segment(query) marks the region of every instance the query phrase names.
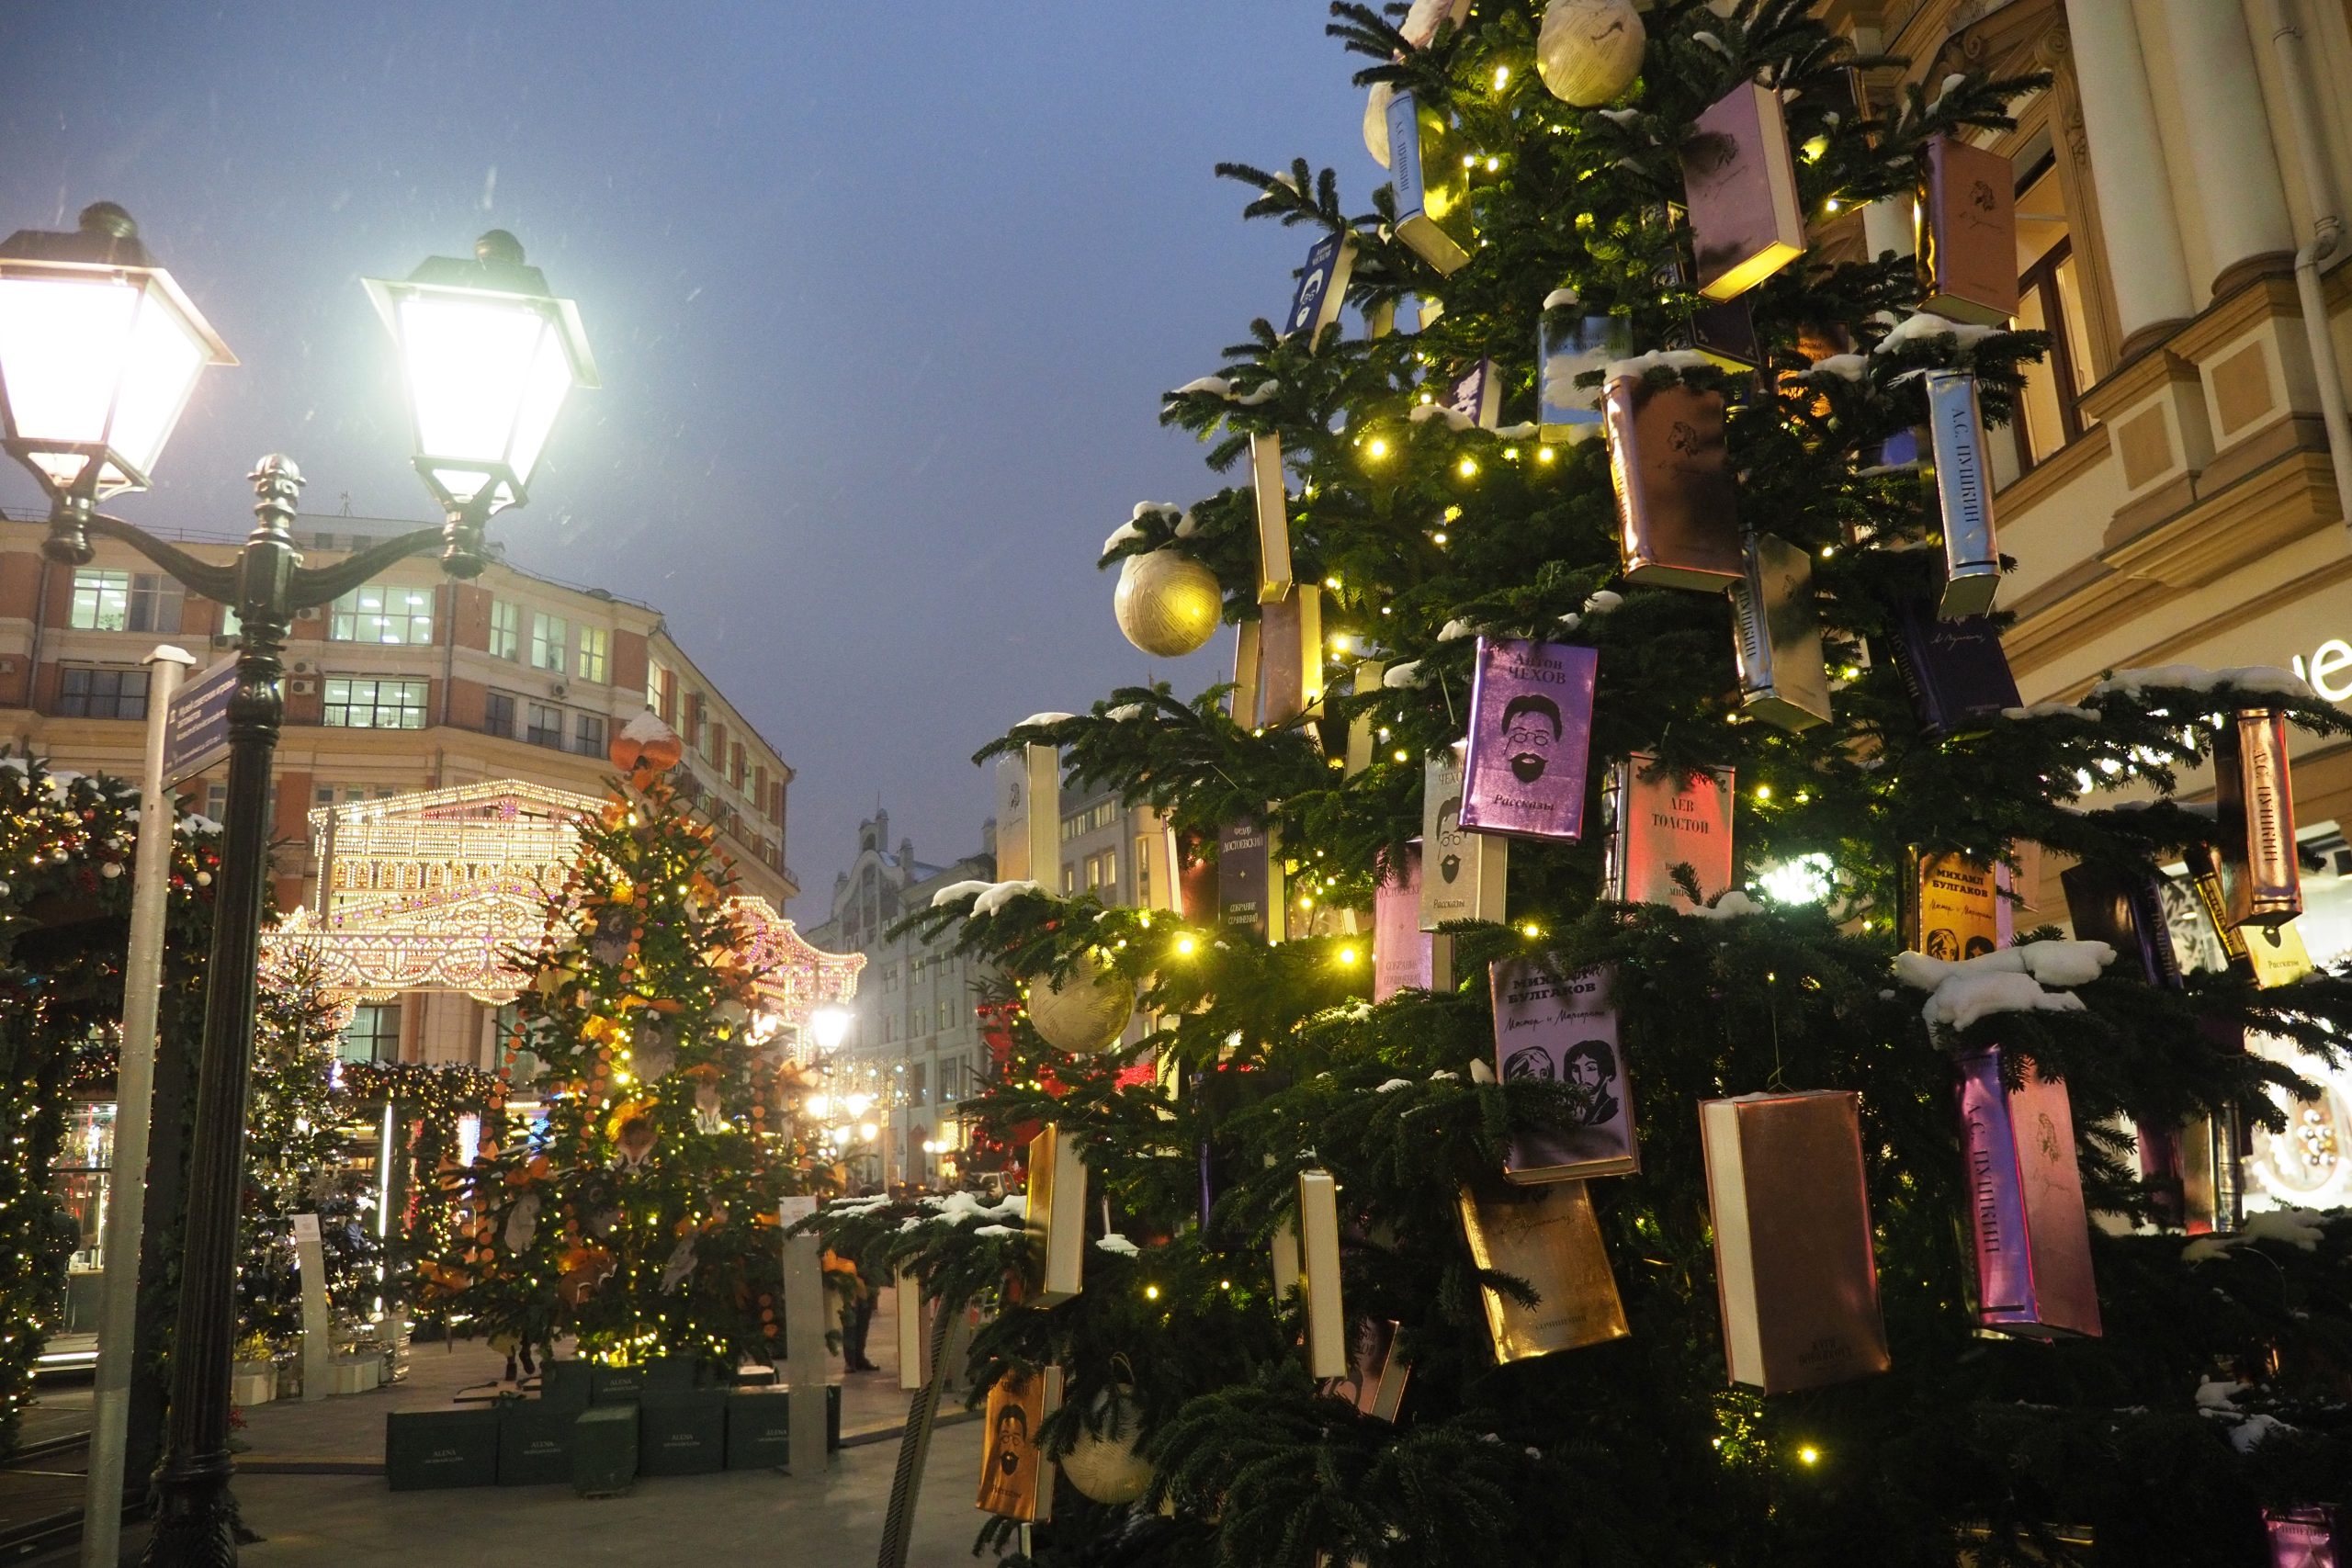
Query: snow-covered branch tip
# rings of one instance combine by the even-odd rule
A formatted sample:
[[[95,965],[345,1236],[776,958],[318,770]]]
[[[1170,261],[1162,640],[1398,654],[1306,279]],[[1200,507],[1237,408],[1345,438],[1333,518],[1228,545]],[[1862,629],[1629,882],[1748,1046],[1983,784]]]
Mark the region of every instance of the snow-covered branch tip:
[[[2186,691],[2202,694],[2222,692],[2265,695],[2315,702],[2319,699],[2306,680],[2290,670],[2273,666],[2254,666],[2212,670],[2184,664],[2115,671],[2094,685],[2088,694],[2094,698],[2113,694],[2133,701],[2142,701],[2150,691]]]
[[[1237,406],[1257,406],[1267,402],[1281,390],[1279,380],[1268,379],[1248,392],[1236,392],[1227,378],[1218,376],[1207,376],[1195,379],[1170,391],[1166,396],[1172,398],[1196,394],[1215,396]]]
[[[971,917],[995,915],[1011,900],[1030,894],[1041,894],[1045,891],[1036,881],[1029,879],[1014,879],[992,883],[975,880],[959,881],[940,889],[933,896],[931,908],[942,908],[967,897],[972,898]]]
[[[2116,957],[2115,948],[2104,942],[2052,940],[2028,943],[1955,962],[1908,952],[1895,955],[1894,973],[1902,983],[1930,993],[1921,1010],[1933,1035],[1940,1031],[1961,1032],[1984,1016],[1999,1012],[2086,1010],[2081,998],[2069,990],[2045,990],[2045,987],[2075,987],[2095,979]]]

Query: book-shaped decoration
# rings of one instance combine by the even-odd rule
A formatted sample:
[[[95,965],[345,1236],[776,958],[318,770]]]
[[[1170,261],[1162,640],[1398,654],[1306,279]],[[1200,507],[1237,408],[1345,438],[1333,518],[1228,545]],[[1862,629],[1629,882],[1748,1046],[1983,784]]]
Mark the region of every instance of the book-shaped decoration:
[[[1830,692],[1812,587],[1811,555],[1804,549],[1770,534],[1755,534],[1745,541],[1744,576],[1730,588],[1743,712],[1794,734],[1832,717]]]
[[[1376,1004],[1407,988],[1428,988],[1432,982],[1432,940],[1420,925],[1421,850],[1418,840],[1408,846],[1400,866],[1387,868],[1374,893],[1373,1000]]]
[[[1982,1326],[2034,1337],[2098,1337],[2101,1331],[2069,1099],[2064,1084],[2044,1077],[2028,1062],[2020,1087],[2013,1092],[2003,1088],[2001,1050],[1996,1045],[1960,1054],[1960,1105],[1969,1197],[1966,1208],[1975,1269],[1977,1320]]]
[[[1466,1241],[1477,1269],[1517,1278],[1536,1293],[1532,1306],[1482,1283],[1481,1294],[1497,1361],[1504,1363],[1626,1337],[1630,1332],[1586,1183],[1570,1181],[1550,1184],[1523,1194],[1483,1195],[1464,1187],[1458,1199]]]
[[[1556,977],[1537,959],[1509,959],[1489,966],[1498,1077],[1502,1081],[1535,1080],[1563,1084],[1571,1097],[1571,1123],[1513,1135],[1504,1173],[1513,1183],[1532,1185],[1633,1173],[1639,1165],[1630,1089],[1613,997],[1614,973],[1607,966]]]
[[[2153,871],[2127,872],[2109,865],[2084,862],[2064,870],[2060,878],[2075,939],[2108,942],[2123,961],[2117,973],[2138,972],[2149,984],[2177,989],[2184,983],[2156,874]]]
[[[1320,616],[1320,584],[1307,583],[1295,586],[1261,607],[1261,646],[1262,652],[1262,724],[1270,728],[1284,724],[1318,707],[1324,694],[1323,645]]]
[[[1062,1378],[1060,1368],[1046,1367],[1030,1373],[1012,1370],[990,1388],[987,1401],[982,1471],[976,1506],[993,1515],[1027,1523],[1043,1523],[1050,1520],[1056,1466],[1045,1457],[1037,1438],[1041,1427],[1059,1407]]]
[[[1967,372],[1931,369],[1925,373],[1938,511],[1946,562],[1945,579],[1938,605],[1938,616],[1945,620],[1986,615],[1993,609],[2001,576],[1975,378]]]
[[[1981,956],[2009,945],[2013,917],[2003,891],[2002,867],[1956,852],[1918,851],[1906,850],[1905,874],[1898,902],[1900,934],[1905,949],[1952,963]]]
[[[1600,386],[1579,384],[1580,378],[1604,371],[1610,362],[1632,356],[1630,319],[1620,316],[1579,313],[1575,291],[1564,288],[1547,298],[1539,318],[1538,438],[1545,442],[1576,442],[1601,434]]]
[[[1220,861],[1203,839],[1187,836],[1179,840],[1179,913],[1181,919],[1197,924],[1222,923],[1222,905],[1220,897]]]
[[[1965,729],[2021,703],[1996,629],[1987,617],[1939,618],[1928,604],[1907,604],[1899,610],[1892,653],[1923,732],[1939,738]]]
[[[1470,701],[1461,825],[1476,832],[1573,840],[1582,835],[1597,654],[1587,646],[1480,637],[1477,644]]]
[[[1410,1364],[1396,1350],[1400,1324],[1392,1319],[1367,1318],[1358,1320],[1351,1346],[1348,1371],[1343,1377],[1329,1381],[1321,1391],[1329,1396],[1342,1399],[1368,1417],[1395,1423],[1409,1380]]]
[[[1284,336],[1305,331],[1312,345],[1340,315],[1356,256],[1356,241],[1351,233],[1327,234],[1313,244],[1299,277],[1283,333]]]
[[[1261,604],[1279,599],[1290,592],[1293,578],[1283,458],[1279,436],[1262,432],[1250,434],[1250,448],[1254,507],[1261,547],[1259,597]]]
[[[1272,912],[1282,907],[1283,897],[1277,863],[1272,858],[1270,829],[1260,821],[1242,819],[1224,824],[1219,832],[1216,864],[1217,919],[1221,925],[1243,929],[1264,940],[1279,940],[1281,929]]]
[[[1611,379],[1604,391],[1604,417],[1621,525],[1621,550],[1626,578],[1634,582],[1722,592],[1744,574],[1736,488],[1724,441],[1724,399],[1718,391],[1695,389],[1676,381],[1648,388],[1641,377],[1627,375]]]
[[[1308,1374],[1317,1379],[1339,1378],[1347,1372],[1349,1348],[1341,1292],[1339,1224],[1334,1178],[1325,1170],[1301,1171],[1297,1178],[1299,1280]]]
[[[1700,304],[1693,309],[1679,334],[1686,344],[1731,375],[1756,371],[1764,365],[1767,354],[1755,328],[1752,312],[1747,299],[1737,299]]]
[[[2296,918],[2302,905],[2284,712],[2274,708],[2249,708],[2229,714],[2214,738],[2215,804],[2224,917],[2232,926],[2276,926]]]
[[[2343,1511],[2335,1506],[2309,1506],[2262,1509],[2269,1546],[2271,1568],[2339,1568],[2352,1562],[2352,1539],[2346,1536]]]
[[[2014,178],[2009,158],[1940,135],[1930,140],[1921,158],[1915,225],[1915,255],[1923,298],[1920,310],[1952,321],[1983,325],[2004,325],[2015,315],[2019,302]]]
[[[1859,1097],[1849,1091],[1812,1091],[1702,1100],[1700,1110],[1728,1379],[1772,1393],[1808,1389],[1886,1371],[1891,1363],[1879,1299],[1859,1122]]]
[[[1705,900],[1731,887],[1733,870],[1732,821],[1735,779],[1733,769],[1708,770],[1683,778],[1659,769],[1656,758],[1635,752],[1611,767],[1608,790],[1611,835],[1607,863],[1607,897],[1617,902],[1658,904],[1688,911],[1693,903],[1674,875],[1677,866],[1689,866]]]
[[[1029,1170],[1024,1228],[1042,1264],[1039,1287],[1026,1298],[1026,1304],[1048,1307],[1080,1294],[1086,1241],[1088,1171],[1077,1137],[1048,1122],[1027,1146]]]
[[[1804,254],[1806,239],[1785,122],[1778,93],[1751,81],[1743,84],[1702,113],[1682,155],[1686,206],[1693,239],[1699,291],[1712,299],[1729,299],[1747,291]]]
[[[1391,99],[1386,112],[1396,214],[1394,229],[1396,236],[1442,276],[1453,273],[1467,262],[1475,238],[1469,206],[1469,179],[1452,128],[1442,112],[1420,106],[1413,93],[1396,92]]]
[[[1463,416],[1480,428],[1493,430],[1498,426],[1501,397],[1501,384],[1492,357],[1482,357],[1468,372],[1455,381],[1449,390],[1446,406],[1450,412]]]
[[[1504,919],[1508,840],[1466,829],[1462,822],[1465,743],[1456,742],[1448,748],[1430,751],[1425,765],[1419,926],[1426,932],[1453,921],[1479,920],[1499,923]]]

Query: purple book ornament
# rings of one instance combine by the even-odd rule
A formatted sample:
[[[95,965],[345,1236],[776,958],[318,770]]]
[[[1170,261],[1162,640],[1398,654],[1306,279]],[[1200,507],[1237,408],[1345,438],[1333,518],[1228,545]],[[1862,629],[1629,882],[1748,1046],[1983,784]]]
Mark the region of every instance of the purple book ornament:
[[[1597,657],[1592,648],[1516,639],[1479,638],[1471,696],[1461,826],[1484,833],[1574,840],[1582,836]]]
[[[2273,1568],[2346,1568],[2341,1512],[2333,1506],[2264,1508],[2263,1514]]]
[[[1556,976],[1540,959],[1511,959],[1491,964],[1490,978],[1498,1075],[1504,1082],[1530,1079],[1564,1084],[1570,1092],[1573,1111],[1569,1124],[1513,1138],[1506,1158],[1505,1178],[1527,1185],[1633,1173],[1639,1166],[1630,1092],[1613,998],[1614,971],[1607,966]]]
[[[2018,1089],[2004,1089],[2000,1047],[1989,1046],[1959,1055],[1961,1111],[1969,1190],[1968,1218],[1976,1274],[1978,1322],[1985,1327],[2032,1337],[2099,1337],[2101,1322],[2089,1255],[2088,1226],[2076,1159],[2069,1097],[2063,1084],[2044,1077],[2029,1063]]]
[[[1378,1003],[1406,988],[1429,988],[1433,975],[1431,935],[1419,929],[1421,850],[1418,840],[1408,846],[1401,868],[1389,868],[1374,891],[1374,905],[1373,1001]]]

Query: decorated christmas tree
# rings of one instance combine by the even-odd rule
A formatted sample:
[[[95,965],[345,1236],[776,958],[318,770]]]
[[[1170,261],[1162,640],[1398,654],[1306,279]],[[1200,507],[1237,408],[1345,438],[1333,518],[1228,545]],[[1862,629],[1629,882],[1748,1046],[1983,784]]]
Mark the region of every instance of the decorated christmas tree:
[[[296,1335],[302,1327],[300,1269],[290,1216],[300,1213],[318,1213],[330,1306],[336,1314],[364,1314],[383,1291],[377,1266],[382,1254],[363,1207],[372,1195],[360,1175],[339,1168],[352,1098],[342,1093],[335,1045],[351,1010],[322,988],[318,958],[305,948],[266,949],[259,987],[252,1084],[246,1120],[248,1148],[238,1292],[240,1331],[277,1338]]]
[[[1168,813],[1182,893],[1175,908],[1110,908],[1025,882],[949,889],[926,917],[1026,982],[1012,1056],[967,1114],[1030,1157],[1025,1196],[838,1204],[821,1222],[832,1244],[917,1270],[933,1295],[1003,1303],[974,1348],[992,1436],[981,1504],[1042,1562],[1729,1564],[2259,1562],[2265,1529],[2352,1486],[2352,1221],[2242,1209],[2237,1155],[2304,1085],[2249,1035],[2337,1059],[2352,985],[2256,964],[2298,906],[2288,737],[2349,727],[2284,671],[2119,671],[2066,704],[2021,705],[2002,652],[2001,557],[1983,448],[2047,343],[2009,325],[2017,294],[2011,171],[1980,145],[2034,82],[1959,75],[1899,88],[1900,62],[1862,59],[1795,0],[1422,0],[1332,7],[1389,183],[1351,206],[1331,170],[1225,168],[1311,245],[1290,305],[1165,404],[1238,481],[1186,507],[1146,505],[1107,542],[1122,627],[1161,656],[1237,628],[1236,682],[1191,701],[1135,686],[999,743],[1058,748],[1069,775]],[[2184,965],[2163,911],[2165,867],[2209,896],[2217,966]],[[1914,216],[1916,254],[1865,243]],[[1154,1027],[1118,1046],[1133,1002]]]
[[[442,1174],[461,1194],[461,1213],[447,1251],[417,1266],[427,1304],[468,1314],[488,1332],[542,1345],[574,1337],[582,1354],[619,1362],[683,1356],[729,1370],[743,1358],[764,1359],[781,1349],[779,1199],[810,1190],[815,1148],[799,1118],[798,1074],[763,1045],[754,976],[741,961],[742,934],[726,905],[734,873],[665,771],[679,759],[678,741],[647,715],[615,740],[615,761],[628,773],[597,820],[581,823],[579,857],[549,908],[540,942],[516,957],[533,979],[519,999],[518,1047],[538,1059],[541,1120],[525,1136],[483,1148],[472,1167]]]

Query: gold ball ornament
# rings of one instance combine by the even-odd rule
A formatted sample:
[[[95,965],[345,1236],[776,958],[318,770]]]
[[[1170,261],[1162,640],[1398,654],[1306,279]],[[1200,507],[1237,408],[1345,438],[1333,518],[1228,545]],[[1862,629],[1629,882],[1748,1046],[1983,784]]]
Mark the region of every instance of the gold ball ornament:
[[[1394,94],[1393,85],[1384,82],[1374,85],[1370,91],[1363,128],[1363,135],[1368,151],[1376,163],[1385,169],[1391,165],[1391,145],[1387,124],[1387,111]]]
[[[1057,985],[1048,976],[1039,976],[1030,986],[1026,1005],[1032,1024],[1046,1043],[1073,1056],[1095,1054],[1114,1045],[1132,1015],[1136,998],[1134,986],[1099,955],[1091,954],[1080,959],[1067,979]]]
[[[1088,1424],[1059,1461],[1062,1473],[1080,1494],[1099,1505],[1113,1506],[1130,1502],[1143,1495],[1154,1474],[1153,1466],[1137,1456],[1138,1420],[1132,1407],[1131,1390],[1104,1390],[1095,1397]],[[1099,1422],[1101,1431],[1089,1429]]]
[[[1572,106],[1593,108],[1615,99],[1633,85],[1641,71],[1646,42],[1645,29],[1633,0],[1549,0],[1543,17],[1536,46],[1537,71],[1547,90]]]
[[[1193,558],[1171,548],[1161,548],[1125,558],[1114,595],[1114,615],[1124,635],[1138,649],[1156,657],[1179,658],[1203,648],[1215,634],[1222,615],[1223,594],[1216,575]]]

